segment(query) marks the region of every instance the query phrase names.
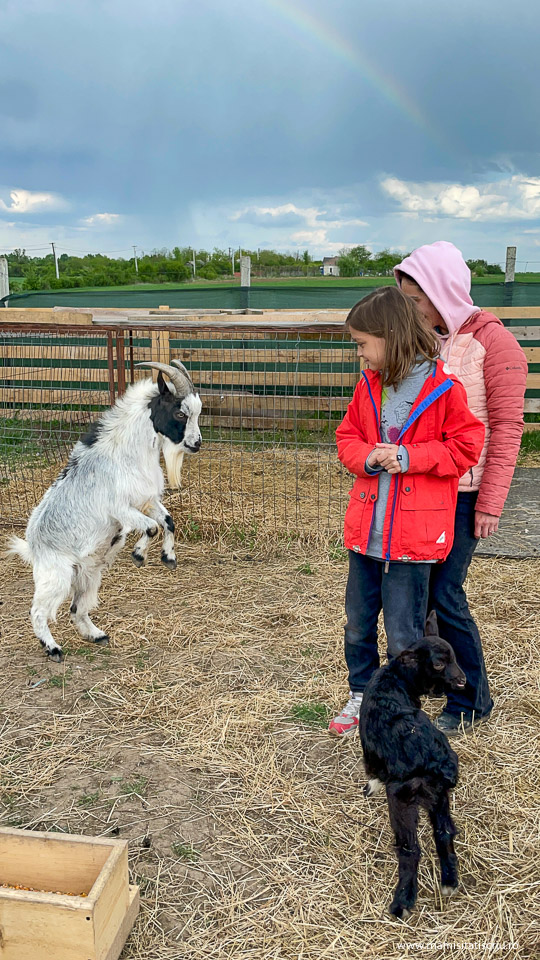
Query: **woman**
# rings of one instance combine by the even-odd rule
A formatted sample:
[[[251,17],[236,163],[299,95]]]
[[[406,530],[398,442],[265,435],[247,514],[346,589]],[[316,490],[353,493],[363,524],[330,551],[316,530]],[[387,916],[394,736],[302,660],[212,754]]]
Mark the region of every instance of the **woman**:
[[[526,358],[512,333],[493,314],[475,307],[470,295],[470,272],[459,250],[452,243],[441,241],[417,249],[395,268],[396,280],[402,291],[414,301],[441,341],[441,355],[449,369],[464,384],[470,409],[486,426],[486,438],[479,463],[465,474],[460,481],[453,548],[445,562],[434,566],[430,583],[431,601],[437,613],[440,635],[453,645],[457,660],[467,676],[466,689],[449,694],[446,707],[435,723],[448,737],[469,730],[489,717],[493,704],[490,694],[479,633],[469,609],[463,585],[478,539],[488,537],[496,532],[510,486],[521,441],[527,368]]]

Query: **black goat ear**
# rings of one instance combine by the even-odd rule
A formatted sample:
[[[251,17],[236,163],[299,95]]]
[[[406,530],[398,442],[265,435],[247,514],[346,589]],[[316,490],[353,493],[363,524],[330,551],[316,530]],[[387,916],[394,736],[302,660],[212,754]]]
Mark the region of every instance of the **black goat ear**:
[[[425,626],[425,636],[428,637],[433,636],[438,637],[439,635],[437,618],[435,610],[431,610],[427,618]]]
[[[398,658],[402,664],[408,667],[414,667],[418,665],[418,659],[417,652],[411,649],[403,651]]]
[[[161,371],[159,371],[157,381],[158,386],[160,395],[168,399],[173,399],[174,395],[168,386],[165,380]]]

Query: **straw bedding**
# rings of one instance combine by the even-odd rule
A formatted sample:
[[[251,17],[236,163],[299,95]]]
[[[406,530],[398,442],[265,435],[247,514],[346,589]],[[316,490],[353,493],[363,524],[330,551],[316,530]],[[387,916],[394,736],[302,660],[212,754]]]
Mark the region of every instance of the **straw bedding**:
[[[2,708],[0,818],[2,824],[128,838],[132,877],[141,885],[142,912],[122,957],[126,960],[322,958],[537,956],[540,937],[538,922],[538,718],[537,613],[540,606],[540,562],[477,560],[472,567],[468,591],[483,634],[496,707],[493,719],[470,738],[457,741],[462,776],[454,797],[462,886],[450,902],[441,902],[433,843],[424,818],[420,835],[422,850],[418,907],[407,925],[385,915],[397,877],[384,798],[366,801],[360,792],[364,780],[358,740],[336,743],[326,734],[326,720],[347,696],[341,649],[346,564],[335,546],[258,538],[248,545],[227,537],[212,542],[188,541],[180,545],[177,573],[164,570],[154,545],[149,566],[138,572],[126,552],[105,579],[96,622],[113,636],[109,651],[78,642],[63,610],[55,631],[68,650],[64,665],[47,664],[32,636],[28,618],[32,577],[16,563],[0,562],[4,656],[0,695]]]

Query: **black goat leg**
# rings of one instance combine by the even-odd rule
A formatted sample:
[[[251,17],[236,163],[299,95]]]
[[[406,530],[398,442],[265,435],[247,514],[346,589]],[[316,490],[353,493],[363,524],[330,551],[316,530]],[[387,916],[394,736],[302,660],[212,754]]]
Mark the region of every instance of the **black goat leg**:
[[[404,920],[408,918],[416,902],[418,883],[417,879],[418,865],[421,855],[417,837],[418,819],[419,808],[416,802],[402,802],[396,795],[396,791],[400,789],[400,784],[387,785],[387,798],[391,825],[395,835],[395,847],[398,860],[399,877],[393,900],[389,909],[391,914],[400,919]]]
[[[448,792],[444,789],[429,812],[429,816],[433,829],[435,843],[441,869],[441,891],[443,896],[447,897],[452,895],[458,887],[458,863],[454,848],[453,840],[457,833],[457,830],[450,814]]]

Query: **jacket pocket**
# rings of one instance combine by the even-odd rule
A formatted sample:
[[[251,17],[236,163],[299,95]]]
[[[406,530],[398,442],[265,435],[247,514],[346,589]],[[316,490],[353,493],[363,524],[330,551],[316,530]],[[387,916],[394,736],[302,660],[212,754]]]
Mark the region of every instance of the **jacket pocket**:
[[[344,532],[345,544],[347,548],[359,552],[366,547],[369,533],[370,520],[374,504],[377,498],[377,487],[370,478],[358,478],[353,488],[349,491],[350,499],[345,515]]]
[[[409,478],[405,474],[402,481],[400,501],[401,513],[401,539],[404,555],[415,559],[434,560],[441,560],[447,555],[449,547],[453,539],[453,523],[449,525],[449,519],[452,515],[452,499],[445,481],[433,485],[428,478],[414,476]]]

